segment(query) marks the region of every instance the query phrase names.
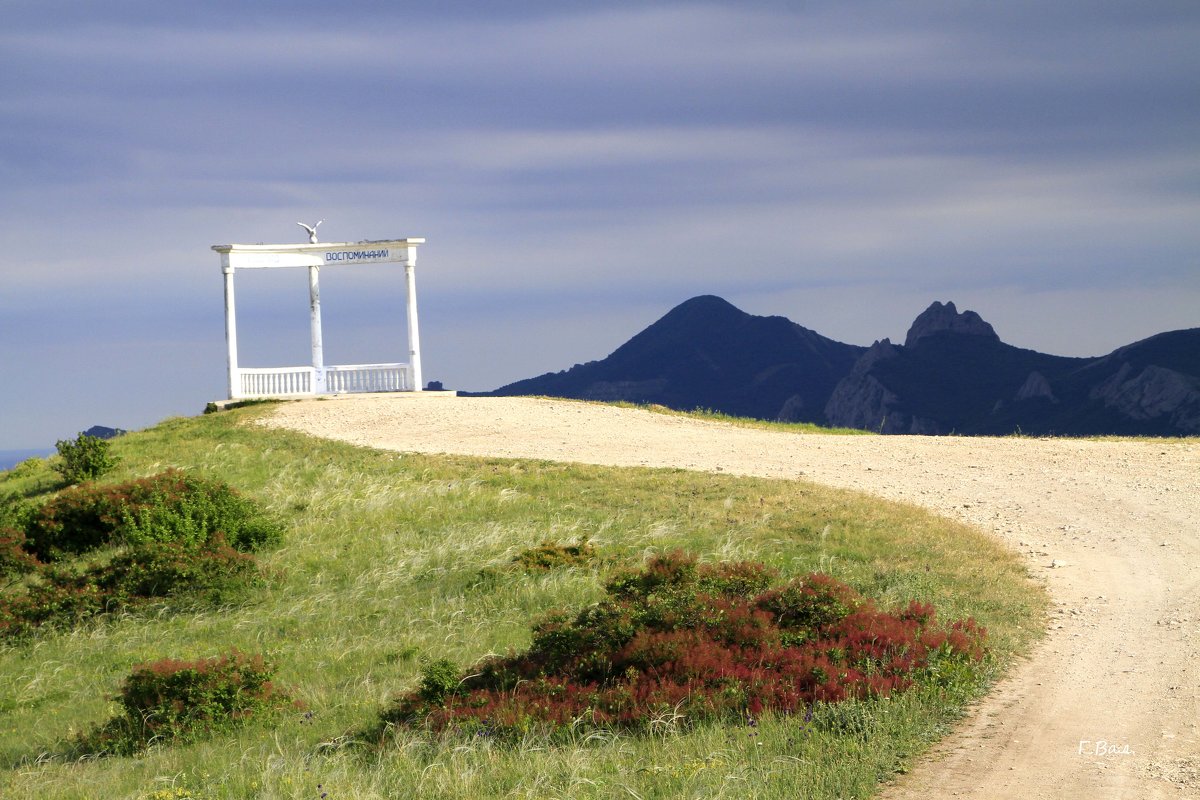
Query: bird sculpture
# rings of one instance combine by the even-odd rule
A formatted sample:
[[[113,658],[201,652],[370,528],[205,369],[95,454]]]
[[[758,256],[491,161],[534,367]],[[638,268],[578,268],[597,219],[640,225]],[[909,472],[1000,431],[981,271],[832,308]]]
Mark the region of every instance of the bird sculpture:
[[[304,228],[309,233],[309,242],[314,244],[318,243],[318,239],[316,231],[317,227],[324,221],[323,219],[311,226],[301,222],[297,222],[297,224]]]

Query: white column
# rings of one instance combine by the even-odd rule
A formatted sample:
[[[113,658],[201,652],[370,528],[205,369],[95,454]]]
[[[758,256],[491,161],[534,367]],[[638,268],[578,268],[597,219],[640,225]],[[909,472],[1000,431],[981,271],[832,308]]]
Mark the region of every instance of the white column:
[[[407,262],[405,266],[407,298],[407,315],[409,354],[409,361],[414,391],[422,391],[423,385],[420,352],[419,334],[415,279],[415,271],[416,249],[409,249]]]
[[[311,326],[312,365],[314,369],[314,380],[313,391],[318,394],[325,393],[325,376],[323,360],[323,349],[318,278],[319,274],[319,267],[309,266],[309,283]]]
[[[234,269],[230,266],[222,266],[224,277],[225,323],[225,331],[227,344],[228,396],[231,400],[238,399],[241,395],[240,377],[238,373],[236,319],[234,284]]]

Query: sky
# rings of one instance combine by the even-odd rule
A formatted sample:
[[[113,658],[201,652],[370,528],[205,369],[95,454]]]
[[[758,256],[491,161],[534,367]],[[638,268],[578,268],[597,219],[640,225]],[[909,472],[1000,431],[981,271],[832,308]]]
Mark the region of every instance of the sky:
[[[322,220],[321,241],[423,237],[416,274],[424,377],[455,389],[480,390],[601,358],[690,296],[716,293],[751,314],[780,315],[842,342],[902,341],[911,321],[934,300],[977,311],[1010,344],[1060,355],[1095,356],[1159,332],[1200,325],[1200,3],[1152,1],[864,2],[327,2],[72,2],[4,0],[0,54],[0,449],[47,447],[95,424],[136,430],[226,397],[223,291],[216,244],[305,241],[297,222]],[[362,265],[320,272],[326,364],[402,361],[406,356],[403,273]],[[301,269],[237,273],[239,356],[243,366],[293,366],[309,362],[307,277]]]

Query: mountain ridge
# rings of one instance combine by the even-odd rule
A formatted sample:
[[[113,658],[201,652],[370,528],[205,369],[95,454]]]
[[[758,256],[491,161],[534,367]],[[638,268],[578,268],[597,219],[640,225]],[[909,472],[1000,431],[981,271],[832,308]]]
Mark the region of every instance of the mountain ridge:
[[[781,316],[754,316],[711,294],[682,302],[603,359],[511,383],[483,395],[545,395],[594,400],[654,403],[682,410],[703,408],[739,416],[859,428],[886,433],[941,434],[1200,435],[1200,328],[1164,332],[1095,358],[1056,356],[1008,345],[976,311],[959,311],[953,302],[934,302],[913,321],[902,346],[884,338],[867,347],[837,342]]]
[[[626,342],[604,359],[509,384],[488,394],[501,395],[543,394],[593,400],[656,403],[674,408],[708,408],[742,416],[773,419],[786,403],[802,406],[822,404],[835,383],[865,348],[833,341],[779,316],[763,317],[747,314],[720,298],[706,294],[684,302]]]

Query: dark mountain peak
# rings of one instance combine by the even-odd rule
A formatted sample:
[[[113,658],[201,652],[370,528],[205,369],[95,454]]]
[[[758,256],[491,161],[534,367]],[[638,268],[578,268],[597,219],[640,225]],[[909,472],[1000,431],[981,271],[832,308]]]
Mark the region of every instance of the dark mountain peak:
[[[690,349],[722,341],[754,319],[722,298],[710,295],[702,295],[690,299],[678,305],[617,349],[610,357],[627,364],[629,359],[641,361],[648,355],[657,362],[664,348],[678,352],[678,348]]]
[[[701,295],[685,301],[671,310],[660,319],[659,323],[680,324],[699,322],[707,324],[714,322],[732,322],[741,320],[750,316],[722,298],[712,295]]]
[[[911,347],[921,339],[934,334],[945,332],[966,335],[983,336],[999,342],[999,338],[990,324],[985,321],[974,311],[958,312],[953,302],[943,304],[935,301],[931,306],[918,316],[908,331],[905,342],[905,347]]]
[[[597,400],[618,400],[658,404],[681,409],[706,408],[736,415],[774,419],[785,413],[789,421],[823,421],[823,406],[832,387],[851,367],[865,349],[827,339],[780,316],[749,315],[718,296],[702,295],[679,304],[603,359],[498,388],[494,395],[539,394]]]

